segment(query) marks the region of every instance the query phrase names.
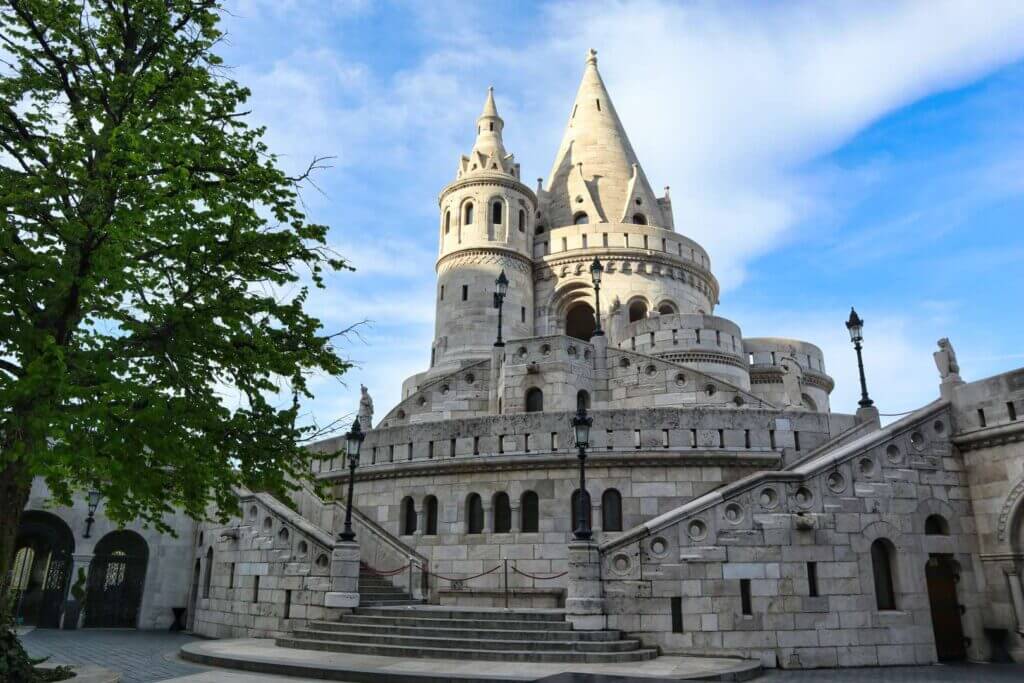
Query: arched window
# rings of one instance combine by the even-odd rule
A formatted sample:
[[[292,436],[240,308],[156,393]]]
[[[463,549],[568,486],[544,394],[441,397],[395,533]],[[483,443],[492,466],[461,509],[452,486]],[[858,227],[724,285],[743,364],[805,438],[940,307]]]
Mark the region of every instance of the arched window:
[[[464,208],[464,216],[463,225],[469,225],[473,224],[474,216],[474,207],[472,202],[468,202]]]
[[[503,216],[502,203],[499,199],[492,204],[492,222],[497,225],[503,223]]]
[[[647,225],[647,220],[645,216],[641,213],[635,213],[632,218],[632,223],[640,225]]]
[[[634,322],[646,318],[648,313],[647,304],[643,301],[638,300],[631,303],[628,310],[629,316],[629,322]]]
[[[936,514],[932,514],[926,518],[925,525],[925,535],[949,535],[950,532],[948,523],[946,519],[940,515]]]
[[[467,533],[472,534],[478,534],[482,533],[484,525],[484,515],[481,497],[476,493],[472,493],[467,497],[466,508]]]
[[[497,492],[493,499],[493,524],[495,533],[507,533],[511,531],[511,509],[508,495],[504,492]]]
[[[401,535],[411,535],[416,531],[417,521],[414,502],[411,497],[407,497],[402,500],[401,507]]]
[[[596,326],[594,310],[590,305],[584,302],[574,304],[567,312],[565,326],[566,334],[584,341],[589,341],[592,337]]]
[[[662,315],[672,315],[677,312],[675,306],[670,302],[662,302],[658,308],[658,312]]]
[[[571,529],[575,530],[578,525],[580,497],[580,490],[576,488],[571,497]],[[592,509],[591,509],[589,493],[584,496],[584,513],[588,522],[588,526],[592,526]]]
[[[589,222],[589,218],[586,212],[579,212],[574,215],[573,221],[575,225],[588,224]]]
[[[582,408],[586,410],[589,410],[591,406],[590,395],[586,390],[578,390],[576,400],[577,409]]]
[[[424,534],[433,536],[437,534],[438,516],[438,502],[436,497],[432,495],[424,499],[425,519],[425,527]]]
[[[539,518],[539,506],[538,495],[532,491],[527,491],[522,494],[520,505],[520,531],[526,533],[534,533],[538,532]]]
[[[622,521],[621,494],[615,489],[606,489],[602,495],[602,531],[622,531]]]
[[[541,389],[535,387],[527,390],[525,397],[526,412],[539,412],[543,411],[543,393]]]
[[[526,226],[526,215],[524,210],[520,210],[518,215],[519,217],[518,226],[519,232],[525,232]]]
[[[210,593],[212,574],[213,551],[211,546],[207,551],[206,556],[206,561],[205,572],[203,582],[203,587],[202,598],[210,598]]]
[[[540,224],[536,226],[535,230],[535,234],[538,235],[543,234],[545,230],[545,226],[541,224]]]
[[[448,235],[450,231],[451,217],[451,212],[446,210],[444,220],[444,233]]]
[[[870,547],[872,563],[877,606],[878,610],[896,610],[896,605],[892,561],[893,548],[890,542],[885,539],[876,539]]]

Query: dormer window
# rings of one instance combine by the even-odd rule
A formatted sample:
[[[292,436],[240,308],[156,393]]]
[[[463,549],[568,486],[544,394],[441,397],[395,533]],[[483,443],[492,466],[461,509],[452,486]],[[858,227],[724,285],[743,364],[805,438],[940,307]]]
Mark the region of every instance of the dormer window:
[[[589,219],[588,214],[584,212],[580,212],[574,215],[573,220],[574,224],[578,225],[589,224]]]
[[[640,225],[647,225],[647,220],[645,216],[641,213],[637,213],[633,215],[632,223]]]

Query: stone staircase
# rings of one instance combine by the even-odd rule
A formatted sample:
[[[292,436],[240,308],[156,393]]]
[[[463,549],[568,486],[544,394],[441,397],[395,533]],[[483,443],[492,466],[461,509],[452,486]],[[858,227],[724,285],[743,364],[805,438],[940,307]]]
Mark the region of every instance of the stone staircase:
[[[654,659],[657,655],[657,650],[641,648],[639,640],[624,639],[619,631],[573,631],[562,610],[461,608],[419,605],[400,607],[360,607],[336,621],[310,621],[305,628],[297,629],[289,636],[275,639],[278,646],[299,649],[399,657],[505,661],[587,663],[618,663]]]
[[[394,586],[389,579],[376,574],[364,563],[360,563],[359,585],[360,605],[364,607],[379,606],[399,606],[420,604],[424,601],[415,599],[410,593]]]

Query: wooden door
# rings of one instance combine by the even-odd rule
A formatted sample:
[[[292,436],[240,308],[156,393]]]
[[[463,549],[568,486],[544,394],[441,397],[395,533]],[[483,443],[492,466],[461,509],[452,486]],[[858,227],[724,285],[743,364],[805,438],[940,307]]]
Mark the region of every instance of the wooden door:
[[[926,575],[936,648],[939,661],[961,660],[966,658],[966,649],[961,617],[961,608],[957,599],[956,586],[958,577],[953,566],[947,559],[931,558],[926,566]]]

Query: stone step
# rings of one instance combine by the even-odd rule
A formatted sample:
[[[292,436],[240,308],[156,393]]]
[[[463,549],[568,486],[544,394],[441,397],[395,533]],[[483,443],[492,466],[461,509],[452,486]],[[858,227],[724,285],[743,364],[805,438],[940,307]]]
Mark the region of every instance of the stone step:
[[[370,590],[366,590],[360,589],[360,595],[383,595],[387,596],[398,595],[410,595],[406,592],[395,589],[388,590],[375,588]]]
[[[416,612],[411,608],[408,612],[410,616],[382,616],[370,614],[358,614],[368,608],[360,607],[355,614],[347,614],[342,616],[340,623],[390,625],[404,627],[446,627],[477,630],[492,629],[502,629],[523,630],[537,628],[538,621],[521,621],[503,620],[499,622],[495,621],[471,619],[455,619],[433,618],[415,616]],[[544,630],[555,631],[572,631],[572,625],[567,622],[544,622]]]
[[[415,611],[417,616],[434,619],[464,620],[511,621],[530,621],[554,623],[566,623],[564,610],[481,608],[450,608],[435,606],[426,606]],[[356,614],[382,616],[409,616],[410,610],[362,609],[356,609]]]
[[[274,642],[281,647],[329,652],[353,653],[395,657],[436,658],[464,660],[546,662],[615,663],[650,660],[658,656],[655,649],[636,649],[624,652],[587,652],[544,650],[484,650],[463,648],[457,643],[449,643],[453,647],[435,648],[380,644],[359,643],[346,641],[316,640],[291,637],[280,637]]]
[[[376,624],[370,623],[352,624],[347,619],[339,622],[331,621],[307,621],[307,628],[313,630],[338,632],[355,631],[365,633],[374,633],[415,636],[419,635],[456,638],[502,639],[507,640],[567,640],[590,641],[610,641],[619,639],[622,635],[615,631],[587,631],[553,630],[546,628],[500,629],[480,629],[437,626],[396,626],[392,624]]]
[[[573,640],[509,640],[486,638],[462,638],[456,641],[446,637],[419,635],[414,636],[393,634],[367,633],[354,630],[346,632],[295,629],[292,634],[295,638],[305,640],[332,641],[350,643],[375,644],[442,649],[451,648],[456,642],[459,649],[507,651],[512,650],[545,651],[608,652],[624,652],[639,649],[640,640],[585,641]]]

